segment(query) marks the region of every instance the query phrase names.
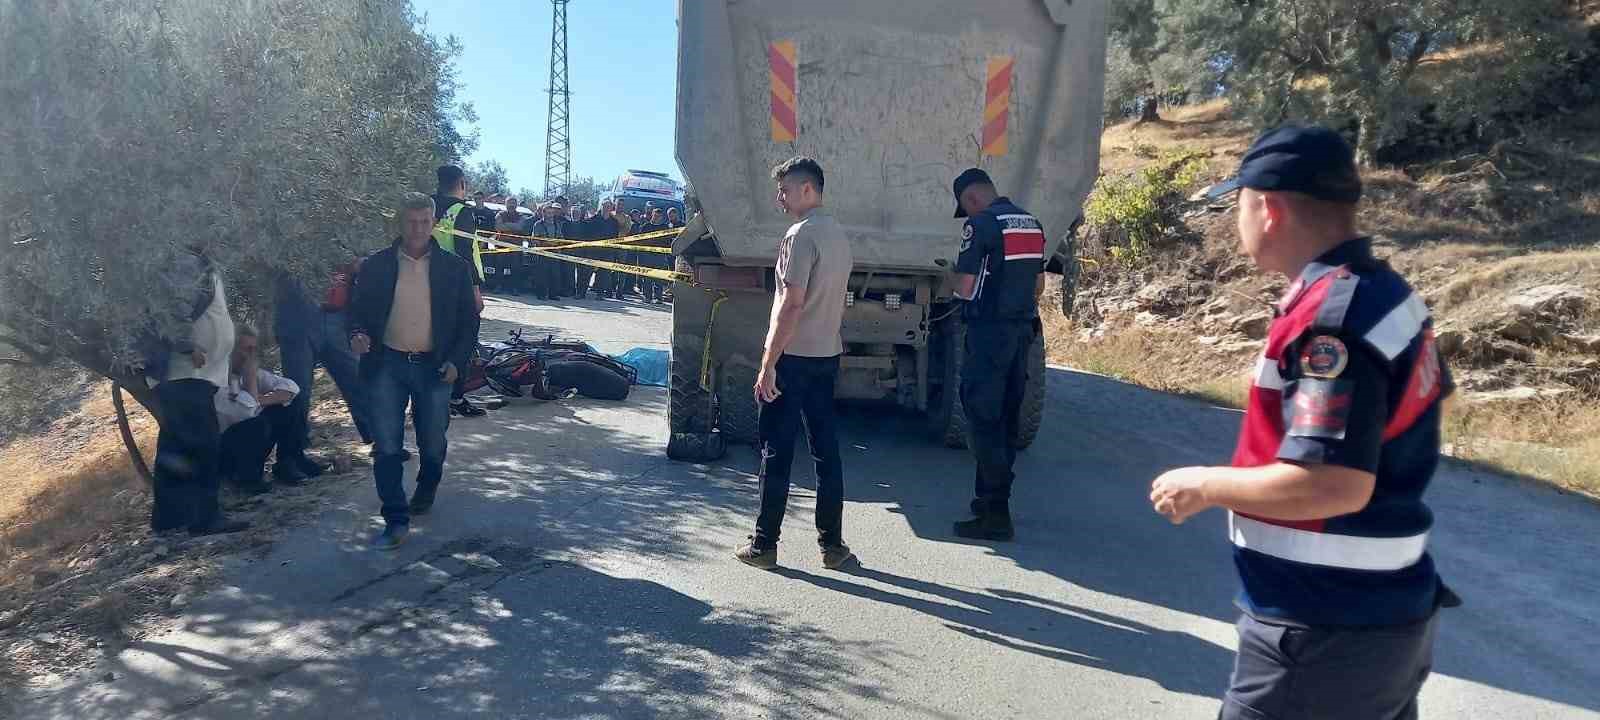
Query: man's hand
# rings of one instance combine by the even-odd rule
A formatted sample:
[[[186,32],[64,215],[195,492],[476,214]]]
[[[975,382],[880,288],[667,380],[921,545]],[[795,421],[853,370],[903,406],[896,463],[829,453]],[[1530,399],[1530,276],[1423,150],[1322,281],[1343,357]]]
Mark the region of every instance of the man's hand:
[[[1150,498],[1156,512],[1166,517],[1174,524],[1181,524],[1194,515],[1213,506],[1205,491],[1206,482],[1213,469],[1205,467],[1186,467],[1166,472],[1154,481]]]
[[[371,341],[369,336],[364,333],[357,333],[351,336],[350,345],[352,352],[358,355],[365,355],[371,350]]]
[[[207,355],[203,350],[195,349],[189,353],[193,366],[198,369],[204,368],[207,362]]]
[[[290,404],[295,396],[287,391],[280,390],[267,393],[259,398],[258,402],[262,407],[267,407]]]
[[[763,367],[759,374],[754,387],[755,400],[759,403],[770,403],[776,400],[781,394],[776,383],[776,372],[774,367]]]
[[[452,362],[447,361],[440,367],[439,372],[442,383],[453,385],[459,376],[459,372]]]
[[[476,312],[481,315],[485,307],[485,304],[480,286],[473,286]]]

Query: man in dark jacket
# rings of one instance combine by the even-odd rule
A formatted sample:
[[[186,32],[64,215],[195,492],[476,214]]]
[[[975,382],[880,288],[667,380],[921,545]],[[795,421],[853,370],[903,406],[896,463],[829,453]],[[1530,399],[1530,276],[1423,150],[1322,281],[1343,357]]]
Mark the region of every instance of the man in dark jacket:
[[[466,204],[467,184],[464,171],[457,165],[444,165],[436,168],[437,192],[432,196],[435,212],[434,240],[442,249],[469,261],[473,273],[475,304],[479,314],[483,310],[482,287],[484,275],[480,244],[474,238],[477,222],[474,206]],[[451,414],[466,417],[482,417],[486,411],[468,401],[465,396],[465,367],[463,373],[451,392]],[[476,326],[473,330],[474,337],[478,331]]]
[[[560,273],[564,263],[541,256],[533,256],[530,270],[533,293],[542,300],[554,300],[560,296]],[[571,231],[564,216],[564,202],[559,198],[543,206],[540,219],[529,224],[527,232],[536,238],[567,239],[571,237]],[[548,243],[535,240],[538,245],[547,247]]]
[[[646,234],[670,229],[661,207],[651,207],[648,220],[644,226],[635,228],[635,234]],[[665,287],[663,281],[652,278],[642,278],[645,300],[652,304],[661,304]],[[662,269],[671,265],[663,265],[663,260],[670,264],[670,255],[647,252],[638,252],[638,264],[649,268]],[[658,247],[671,246],[670,238],[658,238],[636,244],[646,247]]]
[[[620,236],[620,227],[616,215],[616,207],[613,201],[607,200],[602,203],[601,210],[592,220],[591,237],[595,239],[614,239]],[[597,270],[594,288],[597,296],[601,298],[616,297],[616,283],[613,272],[609,270]],[[614,263],[619,261],[619,251],[609,248],[597,248],[593,256],[601,260]]]
[[[434,203],[427,195],[408,193],[399,209],[402,234],[392,247],[369,256],[360,269],[351,316],[351,350],[361,356],[361,373],[369,388],[369,418],[374,435],[374,475],[387,529],[373,544],[380,550],[394,550],[406,539],[410,517],[429,512],[442,477],[446,453],[451,387],[466,369],[476,342],[477,315],[472,268],[465,260],[442,250],[432,237]],[[403,482],[405,412],[408,404],[413,408],[420,462],[415,491],[408,505]]]

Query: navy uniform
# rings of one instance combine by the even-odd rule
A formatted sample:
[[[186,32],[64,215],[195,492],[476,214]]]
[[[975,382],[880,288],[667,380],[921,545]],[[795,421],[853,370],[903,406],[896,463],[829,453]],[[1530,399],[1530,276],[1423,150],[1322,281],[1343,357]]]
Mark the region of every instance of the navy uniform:
[[[966,329],[960,393],[967,418],[968,441],[976,461],[974,520],[956,523],[955,532],[961,537],[1009,541],[1013,535],[1009,507],[1016,451],[1012,440],[1017,434],[1028,375],[1030,349],[1041,330],[1036,297],[1037,282],[1044,269],[1045,234],[1039,220],[1006,198],[1001,197],[965,222],[956,273],[975,276],[976,284],[962,311]],[[973,184],[993,185],[986,174],[974,168],[956,180],[955,191],[958,202],[964,189]],[[967,214],[958,207],[957,218]]]
[[[1369,503],[1358,512],[1314,521],[1289,521],[1229,512],[1229,537],[1241,582],[1238,659],[1221,718],[1417,718],[1416,696],[1431,668],[1436,609],[1460,602],[1441,582],[1426,548],[1433,515],[1421,498],[1439,462],[1442,404],[1453,388],[1450,374],[1440,360],[1427,305],[1399,274],[1373,256],[1370,239],[1354,238],[1307,264],[1280,302],[1254,377],[1232,465],[1248,469],[1280,463],[1339,466],[1373,474],[1376,483]],[[1239,178],[1219,189],[1224,193],[1242,186],[1265,191],[1292,191],[1332,201],[1356,202],[1361,191],[1347,144],[1327,130],[1290,128],[1267,133],[1246,156]]]

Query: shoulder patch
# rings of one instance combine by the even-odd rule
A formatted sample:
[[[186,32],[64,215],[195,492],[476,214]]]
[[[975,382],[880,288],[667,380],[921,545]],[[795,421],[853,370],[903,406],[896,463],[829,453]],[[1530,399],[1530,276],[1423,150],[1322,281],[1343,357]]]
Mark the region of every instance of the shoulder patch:
[[[1301,354],[1300,363],[1302,374],[1309,378],[1330,379],[1336,378],[1347,368],[1349,361],[1349,350],[1339,338],[1329,335],[1317,335],[1307,342]]]
[[[1354,393],[1354,385],[1348,380],[1305,379],[1297,382],[1294,387],[1288,434],[1297,437],[1343,440],[1345,436]]]
[[[962,242],[960,246],[960,252],[964,253],[971,249],[972,245],[972,240],[974,236],[975,232],[973,224],[970,221],[963,225],[962,238]]]

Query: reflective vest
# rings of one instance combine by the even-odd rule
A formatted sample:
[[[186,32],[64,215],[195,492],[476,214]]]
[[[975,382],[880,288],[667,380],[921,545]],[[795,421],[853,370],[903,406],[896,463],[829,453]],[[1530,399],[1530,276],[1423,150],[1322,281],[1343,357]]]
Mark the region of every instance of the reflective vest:
[[[457,236],[452,232],[455,228],[458,215],[467,207],[465,203],[457,201],[436,222],[433,233],[434,238],[441,248],[465,259],[469,259],[476,269],[477,277],[483,277],[483,269],[480,245],[477,241]]]

